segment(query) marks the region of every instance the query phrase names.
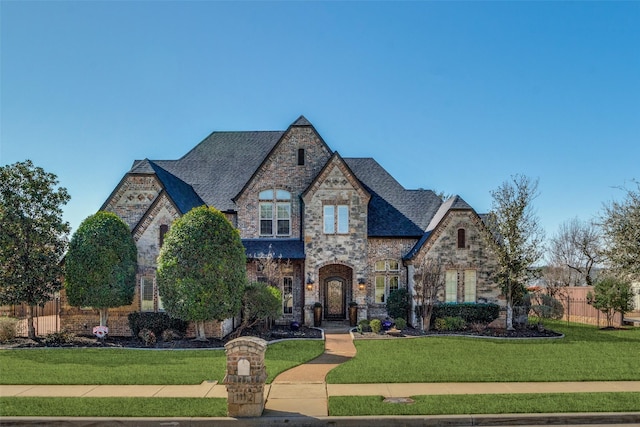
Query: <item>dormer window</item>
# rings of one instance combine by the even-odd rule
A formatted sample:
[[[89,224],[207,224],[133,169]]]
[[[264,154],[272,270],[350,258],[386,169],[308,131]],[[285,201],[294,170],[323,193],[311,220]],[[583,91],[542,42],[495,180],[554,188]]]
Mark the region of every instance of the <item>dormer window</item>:
[[[259,193],[259,208],[260,236],[289,236],[291,233],[291,193],[286,190],[266,190]]]

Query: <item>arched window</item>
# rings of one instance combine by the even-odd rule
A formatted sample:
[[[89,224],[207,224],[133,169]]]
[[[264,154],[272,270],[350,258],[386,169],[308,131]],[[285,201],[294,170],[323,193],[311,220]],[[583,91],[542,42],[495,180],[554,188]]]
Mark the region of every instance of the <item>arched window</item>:
[[[259,193],[259,208],[260,236],[289,236],[291,233],[291,193],[284,190],[266,190]]]
[[[464,228],[460,228],[457,232],[457,248],[462,249],[466,248],[466,232]]]

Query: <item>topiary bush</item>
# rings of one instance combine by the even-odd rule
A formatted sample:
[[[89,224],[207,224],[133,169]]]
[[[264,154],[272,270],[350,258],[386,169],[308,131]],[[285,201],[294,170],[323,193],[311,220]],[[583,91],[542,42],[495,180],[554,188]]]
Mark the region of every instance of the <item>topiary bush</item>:
[[[154,333],[156,337],[163,336],[163,332],[167,330],[173,330],[180,335],[184,335],[189,324],[188,322],[170,317],[168,314],[161,312],[133,312],[128,315],[129,326],[133,336],[138,336],[143,329],[148,329]]]
[[[380,331],[382,327],[382,322],[378,319],[372,319],[369,323],[370,328],[373,333],[378,334]]]
[[[431,322],[433,325],[434,319],[450,317],[460,317],[467,323],[474,323],[479,322],[488,324],[499,317],[499,312],[500,308],[497,304],[489,303],[444,303],[442,304],[436,304],[433,308]]]
[[[62,331],[50,333],[45,336],[43,340],[45,346],[50,347],[54,347],[59,346],[73,342],[75,335],[72,333],[63,329]]]

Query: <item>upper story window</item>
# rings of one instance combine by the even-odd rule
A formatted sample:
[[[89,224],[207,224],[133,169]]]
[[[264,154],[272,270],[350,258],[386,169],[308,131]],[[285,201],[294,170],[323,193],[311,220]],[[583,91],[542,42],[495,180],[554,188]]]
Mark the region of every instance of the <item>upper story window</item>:
[[[300,148],[297,152],[297,164],[300,165],[300,166],[305,165],[305,150],[304,148]]]
[[[168,225],[164,224],[159,226],[159,247],[161,248],[163,245],[165,236],[169,229]]]
[[[349,207],[346,205],[325,205],[323,208],[323,219],[324,225],[323,229],[325,234],[347,234],[349,231]]]
[[[457,230],[457,247],[458,249],[462,249],[466,248],[466,232],[464,228],[461,228]]]
[[[375,303],[385,303],[387,300],[390,293],[399,288],[399,263],[397,260],[388,259],[375,262]]]
[[[260,236],[289,236],[291,233],[291,193],[284,190],[266,190],[259,193]]]

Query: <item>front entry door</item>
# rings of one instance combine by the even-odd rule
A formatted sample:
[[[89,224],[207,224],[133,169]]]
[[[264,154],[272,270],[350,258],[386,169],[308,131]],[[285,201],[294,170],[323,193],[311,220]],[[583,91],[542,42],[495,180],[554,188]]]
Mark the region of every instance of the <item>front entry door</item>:
[[[325,319],[330,320],[343,320],[346,318],[345,301],[346,301],[345,294],[345,280],[339,277],[333,277],[325,280]]]

